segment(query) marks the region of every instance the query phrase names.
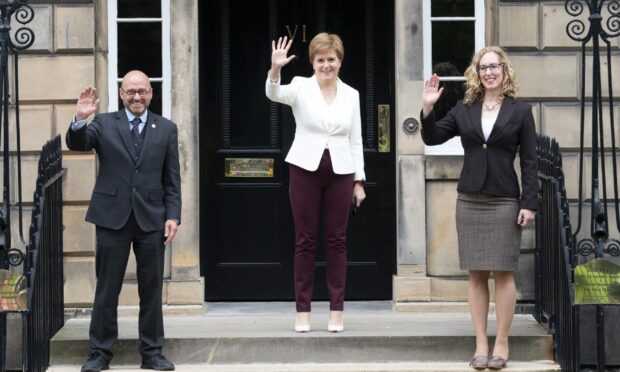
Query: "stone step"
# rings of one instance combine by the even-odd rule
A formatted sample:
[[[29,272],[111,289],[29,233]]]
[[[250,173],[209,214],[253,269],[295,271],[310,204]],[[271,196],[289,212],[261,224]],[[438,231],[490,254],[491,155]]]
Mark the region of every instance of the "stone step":
[[[435,301],[431,302],[395,302],[393,306],[395,312],[424,313],[432,313],[436,314],[445,313],[456,313],[469,314],[469,303],[460,301],[458,302],[442,302]],[[491,302],[489,305],[489,314],[494,314],[495,310],[495,303]]]
[[[165,316],[166,343],[163,352],[175,364],[226,364],[277,363],[342,363],[447,362],[467,363],[473,352],[475,338],[469,315],[464,313],[397,313],[392,310],[392,301],[379,302],[347,302],[345,314],[345,331],[337,334],[327,332],[328,307],[326,303],[315,303],[311,317],[312,332],[301,334],[292,331],[295,315],[293,303],[209,304],[202,316]],[[511,361],[528,362],[540,360],[552,360],[552,337],[529,315],[516,315],[511,330]],[[51,365],[81,365],[88,353],[88,331],[89,319],[70,319],[51,342]],[[137,318],[123,316],[119,321],[119,340],[114,349],[113,365],[135,365],[139,363],[137,331]],[[490,343],[495,331],[495,319],[492,314],[489,318]]]
[[[279,364],[258,364],[228,365],[220,364],[176,365],[176,372],[305,372],[425,372],[469,372],[473,371],[466,363],[460,362],[447,363],[443,362],[388,362],[384,363],[327,363]],[[507,368],[502,371],[539,372],[561,371],[560,366],[550,361],[537,361],[533,362],[509,362]],[[49,368],[47,372],[80,372],[80,366],[58,366]],[[111,366],[109,371],[117,372],[145,371],[136,366]]]

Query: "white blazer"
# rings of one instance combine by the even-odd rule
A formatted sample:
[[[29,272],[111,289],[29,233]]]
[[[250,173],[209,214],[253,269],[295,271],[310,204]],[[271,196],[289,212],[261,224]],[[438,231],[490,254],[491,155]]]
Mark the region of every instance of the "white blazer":
[[[296,131],[293,143],[286,157],[285,161],[310,171],[315,171],[318,167],[325,148],[329,150],[334,174],[354,174],[354,180],[365,180],[361,126],[359,95],[358,91],[338,79],[336,96],[331,105],[327,105],[320,90],[316,76],[308,77],[294,77],[289,85],[280,85],[280,79],[274,85],[267,76],[266,87],[266,95],[270,100],[291,106],[296,123]]]

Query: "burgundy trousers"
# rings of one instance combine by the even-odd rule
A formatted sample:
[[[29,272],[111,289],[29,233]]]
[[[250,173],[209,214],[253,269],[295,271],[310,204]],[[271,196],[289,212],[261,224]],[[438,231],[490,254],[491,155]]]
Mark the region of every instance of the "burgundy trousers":
[[[327,280],[331,311],[342,311],[343,307],[346,276],[346,234],[351,204],[354,179],[354,174],[339,175],[333,172],[329,151],[325,149],[317,171],[308,171],[291,164],[289,168],[290,179],[289,194],[292,209],[295,228],[295,286],[296,308],[297,312],[309,312],[311,308],[311,301],[313,290],[315,266],[315,256],[319,227],[319,220],[322,212],[325,243],[325,249]]]

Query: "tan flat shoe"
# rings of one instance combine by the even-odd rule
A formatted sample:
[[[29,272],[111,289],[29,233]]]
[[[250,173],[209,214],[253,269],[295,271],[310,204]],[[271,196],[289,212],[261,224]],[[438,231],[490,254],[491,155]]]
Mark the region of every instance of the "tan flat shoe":
[[[494,355],[495,356],[492,356],[488,363],[488,368],[491,369],[496,370],[500,370],[506,367],[507,365],[508,360],[502,357]]]
[[[488,366],[488,357],[485,355],[479,355],[473,357],[469,365],[473,368],[478,370],[482,370],[487,368]]]

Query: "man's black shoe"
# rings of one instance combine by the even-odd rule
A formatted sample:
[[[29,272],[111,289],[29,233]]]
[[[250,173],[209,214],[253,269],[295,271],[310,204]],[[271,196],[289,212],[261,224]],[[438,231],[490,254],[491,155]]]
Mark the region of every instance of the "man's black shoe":
[[[97,353],[91,353],[86,361],[81,368],[81,372],[100,372],[101,370],[105,370],[109,369],[108,363],[104,359],[102,356]]]
[[[175,366],[162,355],[158,354],[143,360],[140,368],[145,369],[151,369],[159,371],[171,371],[175,370]]]

